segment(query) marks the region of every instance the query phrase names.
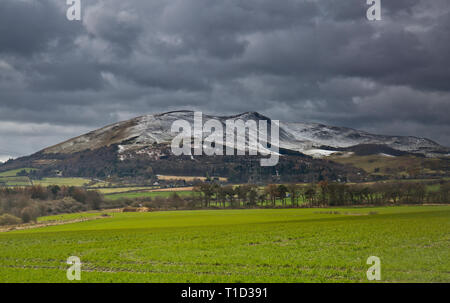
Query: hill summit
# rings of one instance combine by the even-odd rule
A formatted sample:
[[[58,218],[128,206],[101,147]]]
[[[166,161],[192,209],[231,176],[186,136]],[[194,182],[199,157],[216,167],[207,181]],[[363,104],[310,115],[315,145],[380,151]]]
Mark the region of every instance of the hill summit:
[[[348,149],[360,145],[384,146],[396,151],[421,154],[428,156],[435,156],[448,153],[449,149],[438,144],[428,139],[409,136],[394,136],[378,135],[350,128],[331,126],[315,123],[287,122],[280,122],[280,148],[317,156],[325,156],[341,149]],[[115,144],[120,145],[119,154],[125,154],[129,151],[137,151],[155,144],[169,144],[176,134],[171,133],[171,126],[175,120],[185,120],[193,123],[194,111],[173,111],[159,114],[146,115],[113,124],[47,148],[40,152],[47,154],[54,154],[61,153],[65,154],[97,149]],[[256,112],[248,112],[231,116],[223,116],[203,115],[203,121],[214,119],[221,121],[224,126],[226,120],[272,120]]]
[[[184,156],[175,156],[171,150],[172,139],[179,134],[171,132],[172,124],[178,120],[184,120],[193,125],[195,113],[191,111],[172,111],[165,113],[146,115],[110,125],[44,149],[32,155],[8,161],[0,166],[0,171],[27,167],[38,168],[38,177],[58,175],[103,178],[114,176],[121,178],[153,178],[158,174],[201,176],[222,176],[238,182],[262,179],[267,182],[276,180],[313,182],[325,178],[331,180],[366,180],[364,171],[355,167],[331,161],[327,158],[332,155],[348,156],[355,155],[382,155],[386,157],[413,155],[420,157],[448,157],[450,149],[425,138],[378,135],[349,128],[332,126],[314,123],[292,122],[279,121],[279,147],[280,162],[274,167],[262,168],[256,163],[261,157],[250,156],[247,152],[246,156]],[[256,112],[247,112],[230,116],[202,115],[203,123],[211,119],[219,121],[225,130],[226,121],[253,121],[266,120],[270,126],[273,121],[268,117]],[[251,134],[247,133],[244,141],[249,142]],[[208,135],[203,133],[202,139]]]

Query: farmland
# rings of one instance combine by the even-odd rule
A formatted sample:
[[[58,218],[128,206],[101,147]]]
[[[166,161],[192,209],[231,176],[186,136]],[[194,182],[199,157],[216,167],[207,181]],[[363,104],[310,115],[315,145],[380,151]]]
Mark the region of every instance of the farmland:
[[[186,196],[191,194],[193,192],[190,190],[174,190],[169,189],[165,190],[161,190],[141,191],[119,192],[114,193],[105,195],[105,199],[108,200],[115,200],[123,198],[130,199],[154,197],[167,197],[174,193],[175,191],[178,195],[182,196]]]
[[[32,169],[30,168],[24,168],[22,169],[18,169],[2,172],[0,174],[0,185],[9,186],[28,186],[32,184],[27,176],[18,176],[18,173],[23,172],[29,173]]]
[[[0,177],[0,184],[4,184],[3,185],[12,187],[19,186],[29,186],[32,184],[28,177],[24,176],[8,176],[6,177]]]
[[[208,178],[204,177],[194,176],[179,176],[161,175],[157,175],[158,179],[161,180],[179,180],[190,181],[199,180],[204,181]],[[217,179],[223,182],[227,182],[227,178],[221,177],[217,177]]]
[[[97,191],[105,195],[111,194],[122,193],[131,192],[146,191],[151,190],[151,187],[118,187],[114,188],[95,188]]]
[[[443,206],[414,206],[355,208],[338,208],[223,210],[174,211],[145,213],[109,213],[110,217],[77,223],[0,233],[0,282],[66,282],[66,259],[70,256],[79,256],[82,262],[82,282],[366,282],[367,258],[372,255],[380,257],[382,266],[382,281],[393,282],[450,282],[450,207]],[[41,218],[40,221],[74,219],[74,214]],[[88,217],[97,215],[92,212],[80,215]]]
[[[33,181],[33,184],[37,185],[46,186],[52,185],[65,186],[82,186],[87,185],[90,181],[89,179],[83,178],[61,178],[56,177],[52,178],[44,178],[41,180],[37,180]]]
[[[22,171],[24,171],[28,173],[33,169],[29,168],[21,168],[19,169],[11,170],[3,172],[0,173],[0,178],[3,177],[13,177],[15,176]]]
[[[332,155],[329,159],[342,164],[350,164],[363,170],[370,174],[378,176],[384,176],[390,179],[400,179],[406,176],[415,175],[445,175],[449,168],[450,163],[449,159],[443,158],[423,158],[412,156],[392,156],[374,155],[360,156],[354,155],[350,157]]]

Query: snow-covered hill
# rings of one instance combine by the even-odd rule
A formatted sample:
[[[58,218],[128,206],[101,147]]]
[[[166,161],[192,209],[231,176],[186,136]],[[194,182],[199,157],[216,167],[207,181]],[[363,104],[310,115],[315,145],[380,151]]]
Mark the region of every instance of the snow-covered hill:
[[[307,145],[304,150],[314,149],[314,147],[327,146],[337,148],[345,148],[362,144],[370,144],[385,145],[397,150],[406,152],[426,154],[431,155],[440,154],[448,149],[428,139],[410,136],[395,136],[377,135],[362,131],[349,128],[329,126],[321,124],[311,123],[281,123],[281,126],[289,133],[293,135],[296,140],[303,142]]]
[[[396,150],[433,156],[449,153],[449,149],[438,144],[428,139],[423,138],[399,136],[388,136],[371,134],[366,132],[348,128],[328,126],[314,123],[292,123],[280,122],[280,140],[279,147],[316,156],[323,157],[332,154],[335,148],[346,148],[362,144],[370,144],[385,145]],[[176,134],[171,133],[171,127],[174,121],[182,119],[189,121],[193,126],[194,112],[190,111],[175,111],[159,114],[141,116],[127,121],[116,123],[75,138],[43,150],[43,154],[62,153],[72,153],[84,151],[89,149],[93,150],[114,144],[119,145],[119,157],[130,152],[144,152],[150,155],[155,152],[150,148],[155,144],[169,144]],[[227,119],[256,120],[269,120],[271,119],[256,112],[247,112],[233,116],[219,116],[203,115],[203,123],[209,119],[218,119],[224,126]]]

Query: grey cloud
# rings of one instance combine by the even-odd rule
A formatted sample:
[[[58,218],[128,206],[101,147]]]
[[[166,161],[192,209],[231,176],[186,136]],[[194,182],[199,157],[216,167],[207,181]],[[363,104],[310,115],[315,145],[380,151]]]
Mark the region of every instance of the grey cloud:
[[[29,56],[37,52],[48,49],[50,43],[57,41],[66,43],[70,42],[67,38],[77,32],[77,27],[67,22],[63,13],[55,4],[53,0],[26,1],[2,0],[0,4],[0,53],[7,53],[25,56]]]
[[[131,9],[124,7],[124,2],[119,2],[115,1],[109,2],[102,1],[86,8],[84,16],[83,23],[88,34],[94,38],[102,39],[108,41],[113,49],[123,56],[132,51],[134,46],[143,30],[142,25],[139,21],[139,17],[135,9]]]
[[[68,138],[83,131],[142,114],[179,109],[196,109],[211,113],[228,114],[246,111],[257,111],[277,119],[288,121],[312,121],[364,129],[381,133],[426,136],[450,146],[449,126],[450,79],[450,8],[445,0],[408,0],[382,1],[382,22],[368,22],[365,17],[367,6],[364,0],[333,1],[293,0],[275,1],[271,0],[223,1],[197,0],[105,1],[99,0],[83,1],[83,22],[70,22],[65,19],[65,1],[54,0],[24,1],[3,0],[0,4],[0,121],[28,125],[51,125],[55,128],[71,128],[73,132],[58,133],[50,128],[40,134],[23,134],[15,141],[11,126],[0,128],[0,143],[12,141],[12,149],[27,153]],[[19,144],[21,139],[34,143]]]

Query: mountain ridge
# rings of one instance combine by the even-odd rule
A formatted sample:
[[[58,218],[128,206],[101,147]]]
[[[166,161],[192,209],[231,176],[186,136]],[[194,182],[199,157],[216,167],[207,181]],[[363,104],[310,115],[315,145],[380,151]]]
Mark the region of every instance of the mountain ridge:
[[[362,144],[368,144],[385,145],[393,149],[404,152],[419,154],[432,157],[446,155],[450,149],[426,138],[410,136],[379,135],[346,127],[330,126],[318,123],[292,122],[280,122],[280,148],[287,149],[308,154],[312,151],[328,146],[331,153],[334,149],[350,148]],[[183,119],[193,123],[194,111],[180,110],[139,116],[125,121],[117,122],[46,148],[40,151],[45,154],[66,153],[72,153],[90,149],[94,149],[115,144],[119,144],[134,139],[128,144],[124,144],[122,151],[132,148],[142,147],[153,144],[169,143],[175,135],[170,133],[170,127],[175,120]],[[245,121],[252,120],[266,120],[271,121],[271,119],[257,112],[245,112],[240,114],[225,116],[203,114],[203,121],[210,119],[216,119],[220,121],[241,119]]]
[[[184,119],[192,125],[194,120],[194,112],[185,110],[146,115],[111,124],[41,150],[31,155],[8,161],[0,166],[0,171],[29,167],[36,168],[31,178],[40,178],[52,176],[85,177],[103,179],[116,178],[137,184],[143,180],[157,180],[157,175],[206,176],[226,177],[231,182],[257,182],[261,183],[280,182],[316,182],[322,180],[360,182],[388,178],[391,174],[378,175],[345,161],[349,157],[359,161],[357,156],[377,155],[381,158],[403,156],[444,158],[435,163],[413,162],[433,168],[422,176],[431,177],[441,174],[447,174],[447,168],[449,149],[425,138],[377,135],[348,128],[344,128],[315,123],[279,122],[279,161],[276,166],[264,167],[259,166],[262,155],[253,156],[248,153],[248,143],[245,155],[235,155],[238,148],[234,147],[234,155],[215,156],[199,155],[187,155],[177,156],[172,153],[171,146],[172,139],[177,135],[170,132],[173,121]],[[246,112],[236,115],[222,116],[203,114],[203,121],[217,118],[225,128],[226,120],[267,120],[269,124],[273,122],[270,118],[256,112]],[[248,132],[245,137],[247,142],[260,134]],[[404,159],[398,163],[411,163]],[[201,138],[209,136],[205,131]]]

